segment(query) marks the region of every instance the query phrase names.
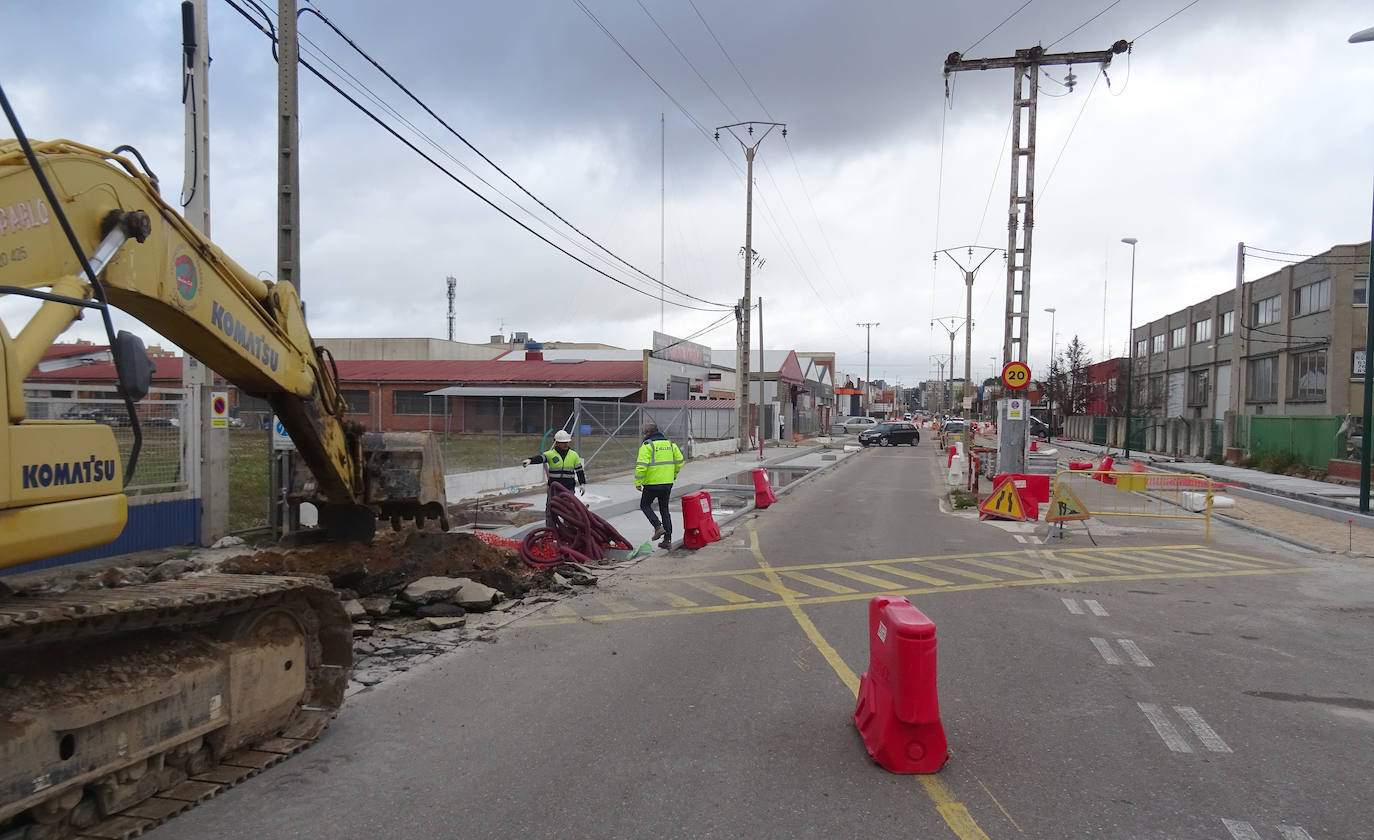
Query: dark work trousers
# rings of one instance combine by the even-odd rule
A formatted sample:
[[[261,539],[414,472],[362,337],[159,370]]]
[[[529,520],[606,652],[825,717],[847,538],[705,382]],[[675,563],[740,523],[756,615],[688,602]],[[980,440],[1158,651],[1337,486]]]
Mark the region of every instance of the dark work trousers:
[[[672,521],[670,511],[670,499],[672,484],[657,484],[655,485],[644,485],[642,491],[640,509],[656,529],[661,523],[667,537],[672,535]],[[662,518],[661,522],[652,511],[652,504],[656,499]]]

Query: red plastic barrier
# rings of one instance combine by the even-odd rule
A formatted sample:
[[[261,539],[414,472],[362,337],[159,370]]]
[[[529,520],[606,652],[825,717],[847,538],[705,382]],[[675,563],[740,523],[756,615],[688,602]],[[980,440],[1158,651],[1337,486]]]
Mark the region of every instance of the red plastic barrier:
[[[862,675],[857,703],[853,718],[869,754],[877,764],[894,773],[935,773],[948,759],[947,743],[939,715],[936,675],[936,626],[904,597],[882,595],[871,599],[869,607],[870,641],[870,668]]]
[[[1080,461],[1069,461],[1069,470],[1091,470],[1095,468],[1091,461],[1086,462]]]
[[[1115,485],[1116,481],[1114,477],[1108,474],[1113,470],[1114,458],[1110,456],[1104,456],[1102,460],[1096,468],[1101,474],[1092,476],[1094,479],[1110,485]]]
[[[957,446],[951,445],[948,452],[947,469],[952,468],[952,463],[957,451]]]
[[[711,499],[708,492],[700,491],[694,493],[686,494],[681,497],[684,532],[683,548],[699,549],[710,543],[721,539],[721,534],[712,514]]]
[[[769,507],[776,500],[776,496],[771,486],[767,470],[763,468],[756,468],[752,472],[756,497],[754,506],[761,509]]]
[[[1034,439],[1031,440],[1030,451],[1033,452],[1038,452],[1038,442]]]
[[[1039,520],[1040,505],[1049,503],[1051,496],[1051,482],[1052,476],[1035,474],[998,474],[994,481],[994,486],[1000,485],[1004,478],[1014,482],[1022,501],[1028,508],[1026,512],[1029,518]]]

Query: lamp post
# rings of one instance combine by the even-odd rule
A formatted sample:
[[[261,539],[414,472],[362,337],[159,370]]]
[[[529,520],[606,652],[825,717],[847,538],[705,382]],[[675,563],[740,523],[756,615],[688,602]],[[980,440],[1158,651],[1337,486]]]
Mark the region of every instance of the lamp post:
[[[1126,428],[1124,439],[1124,453],[1123,460],[1130,460],[1129,438],[1131,422],[1132,384],[1134,350],[1133,317],[1135,258],[1138,239],[1133,237],[1125,237],[1120,241],[1131,246],[1131,254],[1130,294],[1128,310],[1129,330],[1128,329],[1127,356],[1128,363],[1127,370],[1125,413]]]
[[[1371,352],[1374,348],[1374,305],[1368,305],[1366,316],[1367,323],[1366,336],[1365,361],[1363,376],[1363,413],[1359,508],[1360,512],[1366,514],[1370,512],[1371,461],[1371,431],[1371,415],[1374,410],[1374,374],[1371,367]],[[1349,43],[1357,43],[1374,41],[1374,27],[1351,34]],[[1371,269],[1370,276],[1374,278],[1374,244],[1372,244],[1370,262]],[[1372,222],[1372,242],[1374,242],[1374,222]],[[1368,290],[1366,294],[1368,304]],[[1368,289],[1370,282],[1366,283]]]
[[[1047,425],[1048,430],[1052,434],[1054,427],[1054,400],[1053,391],[1054,387],[1053,372],[1055,360],[1055,340],[1056,336],[1055,327],[1056,307],[1048,307],[1043,310],[1052,315],[1051,355],[1049,369],[1049,379],[1050,383],[1049,396],[1049,421]]]

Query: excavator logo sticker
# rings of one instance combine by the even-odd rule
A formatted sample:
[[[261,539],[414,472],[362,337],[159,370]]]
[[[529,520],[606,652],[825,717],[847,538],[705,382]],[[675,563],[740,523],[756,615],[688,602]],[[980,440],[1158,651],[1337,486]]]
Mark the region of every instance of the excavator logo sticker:
[[[194,262],[189,256],[184,254],[177,256],[174,262],[174,270],[178,288],[178,292],[183,299],[189,301],[194,298],[198,290],[198,274]]]

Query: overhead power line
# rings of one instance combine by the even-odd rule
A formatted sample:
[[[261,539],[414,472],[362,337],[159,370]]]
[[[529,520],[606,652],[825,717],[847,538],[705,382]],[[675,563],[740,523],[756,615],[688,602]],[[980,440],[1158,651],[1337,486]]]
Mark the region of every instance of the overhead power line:
[[[418,147],[309,63],[302,59],[300,64],[380,127],[467,191],[515,224],[556,250],[594,272],[629,290],[656,299],[660,298],[657,294],[631,284],[612,275],[563,248],[518,219],[460,178]],[[276,43],[275,33],[264,28],[242,7],[234,0],[226,0],[227,4],[236,10],[247,20]],[[702,301],[711,304],[710,308],[696,306],[675,301],[666,301],[678,307],[702,311],[721,311],[727,307],[710,301]],[[700,300],[692,296],[679,292],[685,296]]]

